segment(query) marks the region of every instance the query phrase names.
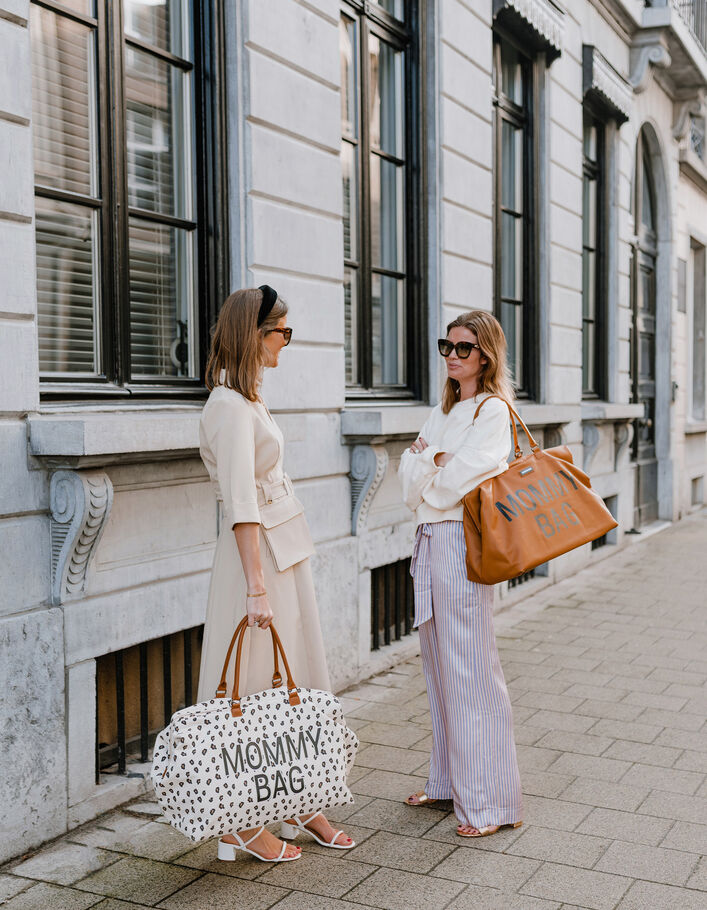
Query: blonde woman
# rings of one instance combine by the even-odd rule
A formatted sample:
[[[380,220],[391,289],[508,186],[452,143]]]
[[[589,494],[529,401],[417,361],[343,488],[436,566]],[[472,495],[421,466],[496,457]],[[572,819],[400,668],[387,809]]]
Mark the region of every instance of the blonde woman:
[[[482,481],[505,471],[511,444],[508,408],[497,398],[489,399],[475,417],[479,404],[492,393],[511,401],[513,394],[506,363],[506,341],[501,326],[493,316],[480,310],[461,315],[447,326],[447,337],[438,341],[439,352],[446,360],[447,378],[441,403],[435,407],[412,446],[403,453],[399,470],[405,502],[416,513],[417,527],[411,571],[414,578],[415,626],[419,627],[421,650],[433,726],[433,740],[429,779],[425,791],[408,797],[407,803],[415,807],[441,799],[453,799],[460,837],[480,837],[495,833],[501,826],[522,824],[522,798],[513,732],[512,710],[498,655],[493,626],[493,587],[467,581],[461,498]]]
[[[291,482],[283,471],[283,436],[259,394],[263,367],[277,368],[280,352],[291,341],[292,329],[286,326],[287,305],[271,287],[236,291],[223,303],[214,332],[206,372],[207,387],[211,390],[200,421],[200,453],[222,504],[223,520],[216,548],[209,592],[200,673],[199,702],[214,697],[227,646],[239,621],[247,614],[249,626],[259,626],[247,634],[243,651],[240,690],[243,695],[260,691],[272,685],[273,658],[271,636],[264,632],[273,621],[282,640],[297,685],[328,690],[330,686],[311,571],[308,557],[279,572],[261,532],[260,507],[292,493]],[[283,842],[264,827],[226,834],[218,842],[218,857],[232,861],[239,849],[267,862],[284,862],[300,858],[300,848]],[[354,846],[352,839],[331,826],[320,812],[297,819],[283,820],[282,833],[290,838],[303,831],[324,846],[346,850]],[[231,666],[228,691],[233,685]]]

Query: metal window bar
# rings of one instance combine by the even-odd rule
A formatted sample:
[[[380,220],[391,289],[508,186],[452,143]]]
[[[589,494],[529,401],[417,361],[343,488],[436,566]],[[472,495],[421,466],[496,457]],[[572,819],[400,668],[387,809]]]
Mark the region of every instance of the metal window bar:
[[[96,783],[100,783],[101,772],[113,767],[118,774],[125,774],[128,757],[134,756],[144,763],[149,757],[149,751],[158,732],[169,723],[173,711],[192,703],[197,681],[194,677],[199,666],[203,625],[152,640],[96,658]]]
[[[705,51],[707,51],[707,0],[673,0],[673,5],[678,11],[680,15],[688,26],[697,40]],[[653,2],[646,5],[656,5]]]
[[[411,560],[407,558],[373,569],[371,575],[371,650],[378,650],[382,644],[388,645],[393,641],[398,641],[412,632],[414,609],[413,584],[409,573]]]
[[[508,581],[508,589],[511,589],[528,581],[535,577],[536,572],[535,568]]]

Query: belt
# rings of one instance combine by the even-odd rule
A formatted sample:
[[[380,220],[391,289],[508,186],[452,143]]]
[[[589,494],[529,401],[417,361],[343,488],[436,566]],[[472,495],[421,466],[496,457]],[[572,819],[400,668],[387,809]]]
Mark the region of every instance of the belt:
[[[256,481],[257,495],[257,502],[258,506],[266,505],[290,495],[294,494],[294,489],[291,481],[288,475],[284,474],[281,480],[271,482],[261,481]]]
[[[415,609],[413,627],[416,628],[433,618],[431,565],[430,560],[430,542],[432,535],[431,525],[427,522],[418,526],[411,561],[410,573],[414,580],[414,605]]]

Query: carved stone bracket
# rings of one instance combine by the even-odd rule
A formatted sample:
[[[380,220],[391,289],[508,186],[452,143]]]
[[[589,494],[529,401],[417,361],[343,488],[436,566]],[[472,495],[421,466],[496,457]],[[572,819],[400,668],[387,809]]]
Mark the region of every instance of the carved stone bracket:
[[[630,116],[632,103],[632,87],[614,68],[598,50],[593,45],[583,45],[583,90],[584,96],[594,100],[620,125],[628,120]]]
[[[531,39],[535,38],[535,44],[547,51],[549,57],[553,59],[560,55],[562,51],[564,28],[564,12],[551,0],[493,0],[493,15],[503,17],[508,15],[515,16],[521,21],[523,28]]]
[[[666,69],[671,66],[672,60],[667,48],[655,38],[649,43],[635,45],[631,50],[632,70],[629,82],[635,94],[643,92],[647,87],[650,79],[651,67]]]
[[[589,473],[590,466],[600,442],[600,432],[595,424],[584,422],[582,428],[583,458],[583,470],[587,473]]]
[[[707,113],[707,108],[705,104],[707,97],[707,91],[703,88],[699,88],[695,95],[690,98],[675,102],[675,119],[672,133],[673,137],[676,141],[682,141],[688,130],[691,116],[701,117],[705,117]]]
[[[543,434],[543,448],[549,448],[563,445],[565,441],[561,427],[556,426],[554,427],[546,427]]]
[[[350,475],[351,479],[352,513],[352,535],[358,535],[364,526],[371,502],[384,477],[388,464],[388,454],[384,446],[376,445],[356,445],[352,450]]]
[[[618,471],[621,459],[625,451],[631,442],[633,434],[633,423],[622,422],[614,424],[614,471]]]
[[[113,499],[113,487],[106,473],[95,471],[76,471],[58,470],[53,473],[50,480],[51,542],[51,600],[54,605],[58,605],[70,598],[80,595],[84,589],[87,567],[107,522]]]

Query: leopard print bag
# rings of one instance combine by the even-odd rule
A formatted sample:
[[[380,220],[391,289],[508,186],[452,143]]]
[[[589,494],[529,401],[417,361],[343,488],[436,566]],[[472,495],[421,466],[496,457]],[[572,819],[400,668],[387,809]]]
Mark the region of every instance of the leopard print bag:
[[[328,691],[295,687],[280,638],[272,625],[274,664],[273,688],[239,698],[237,693],[242,648],[248,620],[242,619],[229,646],[216,698],[175,712],[168,727],[158,735],[154,749],[151,776],[158,801],[167,820],[194,842],[354,802],[345,779],[353,766],[358,743],[355,733],[347,727],[338,698]],[[236,672],[232,699],[226,697],[226,673],[236,641]],[[287,687],[283,687],[278,664],[278,649],[281,654],[287,677]]]

